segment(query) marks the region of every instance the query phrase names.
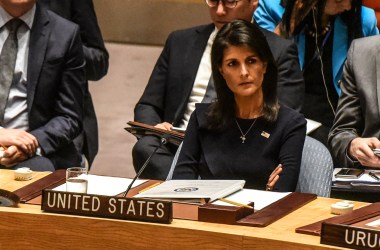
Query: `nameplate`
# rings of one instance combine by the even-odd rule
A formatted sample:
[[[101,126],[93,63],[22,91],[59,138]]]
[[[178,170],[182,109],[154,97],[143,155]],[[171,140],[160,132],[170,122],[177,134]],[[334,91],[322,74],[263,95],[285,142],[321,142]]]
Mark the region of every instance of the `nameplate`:
[[[325,244],[337,246],[354,249],[380,249],[380,231],[365,228],[355,227],[347,225],[334,224],[326,223],[322,223],[321,244]]]
[[[42,195],[42,199],[41,210],[47,212],[69,214],[96,217],[101,217],[128,220],[132,220],[171,224],[173,215],[172,203],[169,201],[162,201],[137,198],[125,198],[113,196],[108,196],[85,194],[47,190],[43,190]]]

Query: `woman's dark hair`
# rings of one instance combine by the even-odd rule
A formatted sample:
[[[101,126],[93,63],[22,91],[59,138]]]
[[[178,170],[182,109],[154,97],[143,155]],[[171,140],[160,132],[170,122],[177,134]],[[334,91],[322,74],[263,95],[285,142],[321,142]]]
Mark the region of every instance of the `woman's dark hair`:
[[[326,4],[326,0],[300,0],[303,2],[303,6],[300,10],[299,15],[298,13],[297,24],[292,34],[290,29],[292,13],[297,0],[287,0],[282,4],[284,4],[285,10],[282,18],[281,27],[282,33],[287,37],[298,35],[306,26],[315,28],[314,27],[316,24],[318,30],[322,30],[322,17]],[[350,44],[353,39],[359,38],[363,37],[362,26],[362,18],[361,14],[362,0],[352,0],[351,6],[351,10],[343,12],[340,16],[348,28],[348,43]],[[314,23],[313,10],[314,7],[316,23]]]
[[[212,73],[217,96],[217,100],[211,104],[208,116],[210,129],[224,130],[230,123],[234,121],[235,115],[235,101],[233,92],[229,88],[219,69],[222,65],[225,50],[230,46],[247,47],[251,50],[256,53],[260,60],[267,63],[267,68],[262,82],[264,104],[263,109],[263,116],[265,120],[272,122],[276,120],[279,108],[277,97],[277,68],[270,49],[265,37],[256,24],[251,23],[243,20],[236,20],[224,25],[217,34],[212,46],[211,55]]]

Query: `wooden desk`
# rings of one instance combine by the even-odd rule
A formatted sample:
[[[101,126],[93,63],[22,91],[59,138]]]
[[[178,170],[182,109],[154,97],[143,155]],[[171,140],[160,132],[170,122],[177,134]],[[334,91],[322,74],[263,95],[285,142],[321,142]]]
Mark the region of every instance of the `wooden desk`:
[[[300,234],[295,233],[295,228],[331,217],[330,210],[330,205],[338,200],[325,198],[318,198],[276,222],[264,228],[216,224],[196,221],[174,219],[171,225],[86,217],[45,213],[40,210],[40,206],[21,204],[19,208],[0,208],[0,249],[11,249],[18,248],[39,249],[43,248],[48,249],[74,249],[78,248],[85,249],[158,249],[282,249],[342,249],[332,246],[319,244],[320,238],[315,236]],[[367,203],[355,202],[355,208],[359,208]],[[18,240],[15,244],[16,236]]]
[[[33,172],[33,177],[31,180],[25,181],[15,181],[14,178],[14,170],[12,170],[0,169],[0,189],[4,189],[10,191],[14,191],[35,181],[49,174],[51,173],[49,172]]]

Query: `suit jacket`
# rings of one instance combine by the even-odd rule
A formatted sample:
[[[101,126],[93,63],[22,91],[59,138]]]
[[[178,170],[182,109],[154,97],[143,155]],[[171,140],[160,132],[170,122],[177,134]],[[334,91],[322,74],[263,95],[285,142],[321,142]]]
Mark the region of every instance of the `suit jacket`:
[[[37,2],[35,17],[30,34],[27,79],[27,100],[29,124],[30,133],[36,137],[42,150],[44,155],[51,160],[56,168],[65,168],[75,166],[79,166],[81,158],[74,145],[73,140],[82,130],[83,102],[83,96],[85,89],[85,64],[79,30],[78,26],[62,18],[51,12],[40,7]]]
[[[334,22],[333,52],[332,61],[333,68],[332,69],[334,86],[339,96],[340,90],[339,81],[341,80],[343,67],[349,47],[348,35],[347,30],[347,25],[343,22],[342,18],[338,15]],[[281,19],[285,9],[280,4],[280,0],[261,0],[257,9],[254,14],[254,18],[261,27],[273,31]],[[377,26],[377,21],[374,10],[363,6],[361,11],[362,19],[362,31],[364,37],[379,34]],[[303,30],[295,39],[298,46],[299,59],[301,68],[304,68],[305,52],[305,32]]]
[[[184,114],[189,97],[191,93],[199,65],[210,35],[215,28],[214,24],[200,26],[174,32],[169,35],[163,50],[154,68],[145,90],[135,108],[135,121],[152,125],[166,121],[177,127]],[[279,37],[273,33],[262,29],[263,32],[266,37],[279,68],[278,91],[279,99],[281,103],[295,109],[300,110],[303,102],[304,86],[303,77],[299,67],[297,49],[295,44]]]
[[[81,38],[83,45],[83,49],[86,61],[86,76],[87,80],[98,80],[105,76],[108,70],[108,60],[109,56],[104,44],[100,29],[98,25],[97,19],[92,0],[38,0],[40,4],[46,7],[61,16],[79,25]],[[91,96],[89,91],[86,91],[85,96],[84,122],[84,146],[83,151],[90,165],[93,161],[98,151],[98,133],[97,120]]]
[[[329,143],[332,148],[332,151],[339,163],[340,167],[352,167],[360,165],[347,156],[346,152],[350,143],[354,138],[361,137],[375,137],[380,138],[380,36],[371,37],[354,40],[351,45],[344,68],[341,87],[341,95],[339,100],[334,124],[329,136]]]

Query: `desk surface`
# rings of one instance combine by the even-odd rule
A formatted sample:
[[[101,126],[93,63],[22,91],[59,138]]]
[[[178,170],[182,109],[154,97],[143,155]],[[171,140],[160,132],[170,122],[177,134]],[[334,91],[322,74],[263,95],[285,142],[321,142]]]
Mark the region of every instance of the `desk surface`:
[[[175,219],[171,225],[88,217],[43,213],[38,206],[22,204],[19,208],[0,208],[0,216],[2,221],[0,225],[0,249],[6,249],[14,247],[14,241],[8,239],[15,239],[15,235],[21,240],[16,243],[19,248],[67,248],[81,248],[112,249],[116,248],[147,249],[174,249],[178,248],[187,249],[271,249],[341,249],[333,246],[319,244],[320,237],[295,233],[295,228],[331,217],[329,206],[337,201],[333,199],[318,198],[272,224],[264,228],[217,224],[186,220]],[[355,208],[359,208],[367,203],[355,202]]]
[[[4,189],[10,191],[14,191],[35,181],[49,174],[51,173],[49,172],[33,172],[33,177],[31,180],[25,181],[15,181],[14,178],[14,170],[10,170],[0,169],[0,189]]]

